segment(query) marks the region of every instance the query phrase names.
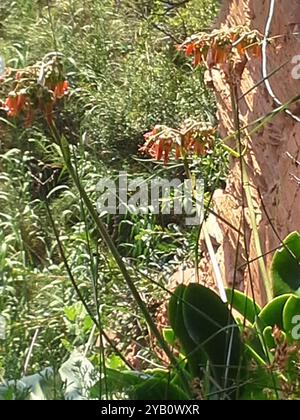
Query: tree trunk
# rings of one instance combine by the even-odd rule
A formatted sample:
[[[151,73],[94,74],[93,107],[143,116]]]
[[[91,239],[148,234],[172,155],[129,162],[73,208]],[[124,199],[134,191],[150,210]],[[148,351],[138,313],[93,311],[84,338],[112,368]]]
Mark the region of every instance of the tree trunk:
[[[256,214],[257,221],[263,252],[268,253],[264,258],[269,269],[273,252],[269,252],[280,246],[280,241],[291,231],[300,230],[300,166],[296,163],[300,158],[300,123],[285,113],[280,113],[259,132],[249,139],[246,159]],[[269,79],[274,94],[283,104],[300,93],[300,80],[292,77],[297,75],[297,67],[291,60],[300,53],[300,35],[292,34],[300,29],[300,0],[275,0],[275,8],[270,30],[270,37],[275,37],[268,47],[268,74],[289,59],[289,63]],[[215,239],[215,246],[225,282],[230,286],[234,281],[240,290],[245,290],[250,294],[250,279],[253,284],[257,301],[264,305],[266,298],[261,282],[261,278],[256,260],[247,267],[246,259],[247,251],[251,261],[257,257],[246,209],[245,210],[247,223],[241,237],[232,229],[218,219],[209,222],[210,235]],[[217,26],[227,26],[246,25],[264,34],[270,6],[270,0],[224,0]],[[242,212],[242,190],[239,159],[231,158],[230,173],[225,191],[218,191],[214,200],[215,211],[237,228],[240,224]],[[278,107],[263,83],[246,95],[239,103],[242,126],[248,124]],[[231,104],[228,86],[221,71],[214,69],[211,75],[217,98],[221,134],[223,138],[234,131]],[[245,93],[262,79],[262,63],[260,59],[250,59],[242,78],[240,93]],[[209,260],[201,262],[201,271],[212,276]],[[300,109],[293,105],[290,109],[296,116],[300,116]]]

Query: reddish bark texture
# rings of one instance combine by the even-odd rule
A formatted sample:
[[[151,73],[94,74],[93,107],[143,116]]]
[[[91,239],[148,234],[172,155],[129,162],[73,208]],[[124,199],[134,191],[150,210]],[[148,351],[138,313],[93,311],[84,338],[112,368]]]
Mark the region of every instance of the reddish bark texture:
[[[246,159],[250,181],[254,203],[263,252],[267,253],[280,245],[280,241],[272,229],[261,202],[257,189],[260,191],[265,207],[275,229],[282,240],[290,232],[300,229],[300,169],[286,153],[300,161],[300,125],[283,112],[275,118],[258,133],[249,138]],[[274,38],[268,49],[268,74],[284,62],[290,60],[287,65],[270,78],[270,83],[275,94],[283,104],[300,93],[300,81],[292,78],[292,71],[295,66],[292,62],[293,57],[300,54],[300,36],[292,33],[300,30],[300,0],[276,0],[274,17],[272,23],[270,36]],[[256,298],[259,303],[264,304],[266,300],[257,263],[253,261],[249,275],[245,256],[247,247],[250,259],[255,259],[256,253],[246,207],[246,224],[243,236],[239,237],[237,233],[221,221],[214,218],[209,221],[209,229],[221,268],[224,280],[229,286],[235,281],[238,288],[251,294],[250,279],[252,282]],[[270,5],[270,0],[224,0],[216,27],[226,26],[245,25],[264,33]],[[238,228],[241,222],[242,206],[242,192],[239,159],[232,159],[230,165],[230,173],[225,191],[217,191],[214,201],[215,211]],[[242,125],[246,125],[271,111],[277,107],[267,91],[263,83],[239,102]],[[224,76],[221,71],[214,69],[210,75],[217,99],[221,134],[223,138],[234,131],[230,95]],[[260,59],[252,59],[247,65],[242,78],[240,93],[245,93],[262,79],[262,67]],[[213,275],[210,261],[207,257],[202,259],[200,270],[201,282],[208,285],[212,283]],[[185,270],[185,281],[194,281],[191,270]],[[273,252],[264,257],[269,270]],[[300,105],[290,108],[300,117]],[[177,273],[174,281],[182,282],[181,274]],[[200,247],[206,254],[204,241]]]
[[[248,144],[249,147],[246,158],[251,185],[256,186],[252,190],[263,252],[267,252],[277,247],[280,243],[273,230],[266,215],[257,191],[257,187],[263,198],[264,205],[279,236],[283,238],[292,231],[300,229],[300,179],[300,169],[287,154],[287,152],[297,160],[300,160],[300,124],[284,113],[275,118],[258,134],[253,135]],[[300,93],[300,81],[292,78],[292,71],[295,66],[292,62],[293,57],[300,54],[300,35],[291,34],[300,30],[300,0],[276,0],[274,16],[270,35],[274,40],[268,47],[268,74],[289,59],[289,63],[269,79],[275,95],[284,103]],[[251,277],[257,299],[260,303],[264,303],[266,297],[262,291],[260,274],[256,263],[251,264],[251,276],[245,264],[245,245],[248,249],[251,260],[257,256],[248,222],[245,231],[246,241],[223,223],[217,221],[223,235],[218,235],[216,247],[223,274],[228,284],[232,284],[234,280],[236,254],[238,254],[236,281],[240,289],[249,291]],[[223,5],[217,26],[247,25],[264,33],[269,11],[270,0],[226,0]],[[235,226],[239,226],[242,210],[240,171],[238,159],[231,159],[230,174],[225,192],[220,192],[215,200],[215,210]],[[263,83],[240,101],[241,123],[245,125],[266,114],[276,107]],[[229,90],[220,71],[214,69],[212,76],[218,104],[218,111],[222,136],[226,136],[234,130]],[[253,59],[248,64],[242,78],[240,93],[245,93],[262,79],[261,60]],[[300,107],[294,105],[291,109],[299,116]],[[272,254],[264,258],[269,269]],[[205,271],[210,270],[209,263],[203,263]],[[236,253],[238,241],[241,249]],[[216,226],[212,225],[211,234]]]

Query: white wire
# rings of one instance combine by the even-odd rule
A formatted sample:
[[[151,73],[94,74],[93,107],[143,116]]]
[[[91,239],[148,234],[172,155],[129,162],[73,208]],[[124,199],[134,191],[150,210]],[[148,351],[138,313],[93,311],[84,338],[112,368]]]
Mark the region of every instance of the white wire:
[[[275,103],[282,107],[283,103],[277,98],[271,86],[270,82],[268,78],[267,59],[267,50],[268,40],[273,19],[274,15],[275,7],[275,0],[270,0],[270,5],[268,17],[266,24],[263,43],[262,44],[262,72],[265,85],[270,96],[271,96]],[[300,123],[300,118],[295,115],[289,110],[285,110],[286,115],[287,114],[296,121]]]

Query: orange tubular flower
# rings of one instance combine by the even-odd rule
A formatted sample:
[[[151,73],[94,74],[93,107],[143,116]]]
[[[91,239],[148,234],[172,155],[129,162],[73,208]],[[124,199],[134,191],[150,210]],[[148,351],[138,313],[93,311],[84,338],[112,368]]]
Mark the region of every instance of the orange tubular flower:
[[[181,156],[181,148],[179,144],[176,144],[175,149],[175,160],[179,160]]]
[[[245,48],[242,43],[239,43],[236,47],[237,50],[239,55],[242,56],[246,55],[245,54]]]
[[[195,49],[195,45],[194,44],[191,44],[187,45],[185,52],[186,56],[188,57],[192,55],[194,53]]]
[[[145,145],[140,148],[140,152],[146,153],[153,158],[158,161],[163,159],[165,166],[168,162],[170,153],[173,147],[174,139],[167,137],[162,131],[162,136],[160,136],[157,128],[155,128],[150,132],[146,133],[144,136],[146,142]]]
[[[42,113],[49,126],[53,126],[54,122],[53,110],[59,99],[63,98],[69,92],[69,85],[63,74],[63,66],[59,55],[55,53],[51,53],[46,56],[42,62],[18,71],[8,69],[3,77],[8,77],[8,81],[11,82],[11,91],[3,101],[0,100],[0,110],[5,111],[7,116],[15,118],[21,114],[21,119],[24,123],[24,127],[31,127],[35,116],[38,112]],[[51,55],[52,59],[48,60]],[[9,76],[14,75],[14,77]]]
[[[157,139],[156,141],[149,145],[146,145],[140,149],[142,152],[146,152],[149,156],[158,161],[160,161],[162,158],[164,151],[164,143],[162,139]]]
[[[214,141],[215,129],[210,123],[202,122],[197,123],[195,120],[186,120],[178,129],[174,129],[164,126],[157,125],[154,130],[144,135],[145,143],[140,149],[140,151],[147,154],[158,161],[163,160],[165,165],[169,162],[170,156],[173,151],[175,160],[179,160],[183,153],[186,156],[190,155],[205,156],[212,145]]]
[[[15,96],[10,96],[6,99],[5,104],[6,109],[9,117],[16,117],[22,110],[26,102],[26,97],[23,95],[17,95]]]
[[[7,115],[10,117],[16,117],[17,115],[17,104],[18,100],[17,96],[10,96],[6,99],[5,104],[5,108],[7,111]]]
[[[66,80],[58,83],[55,87],[54,92],[54,96],[56,99],[60,99],[64,97],[68,92],[69,88],[69,85],[67,81]]]
[[[161,160],[161,158],[163,153],[164,147],[163,141],[161,138],[156,144],[155,142],[155,147],[156,151],[155,158],[157,161]]]
[[[215,60],[217,64],[225,64],[231,51],[231,49],[229,46],[223,45],[225,46],[217,46],[215,56]]]
[[[140,151],[143,152],[147,153],[149,156],[158,161],[161,160],[164,151],[163,146],[163,140],[158,140],[153,143],[146,145],[140,148]]]
[[[26,102],[26,97],[23,95],[18,95],[17,100],[17,113],[20,113],[22,110]]]

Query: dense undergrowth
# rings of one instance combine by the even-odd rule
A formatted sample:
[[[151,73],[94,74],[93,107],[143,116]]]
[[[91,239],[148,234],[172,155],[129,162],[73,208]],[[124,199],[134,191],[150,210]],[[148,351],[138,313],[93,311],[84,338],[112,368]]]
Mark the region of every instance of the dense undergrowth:
[[[217,4],[208,0],[194,0],[183,7],[165,8],[163,2],[149,1],[147,7],[141,2],[120,2],[119,8],[114,1],[12,1],[1,2],[0,50],[8,68],[20,70],[39,61],[53,50],[62,53],[70,93],[55,110],[55,119],[58,129],[74,147],[77,169],[85,189],[92,199],[96,199],[95,186],[104,175],[115,178],[120,170],[147,178],[155,173],[165,176],[181,175],[182,165],[159,166],[147,163],[138,150],[143,141],[143,134],[159,122],[174,126],[189,117],[215,122],[213,98],[204,85],[202,69],[196,69],[176,50],[176,45],[197,30],[209,26],[216,14]],[[6,119],[5,111],[1,110],[0,247],[0,311],[6,322],[6,339],[0,341],[1,378],[13,379],[51,367],[56,371],[67,358],[71,351],[91,341],[88,353],[96,364],[101,356],[95,342],[99,341],[98,332],[93,329],[93,322],[79,301],[64,266],[51,222],[52,218],[76,283],[94,315],[100,310],[103,327],[121,351],[129,350],[146,366],[161,363],[149,344],[148,330],[113,260],[100,239],[93,222],[81,202],[77,191],[65,168],[60,150],[53,142],[50,132],[42,117],[38,116],[32,125],[24,128],[24,119]],[[189,261],[194,252],[193,242],[198,232],[170,216],[125,216],[107,217],[105,223],[120,253],[128,263],[137,287],[154,312],[159,302],[165,298],[164,293],[154,282],[166,286],[171,272],[179,265]],[[203,158],[198,170],[206,179],[209,190],[223,185],[226,169],[226,154],[217,151]],[[2,99],[8,94],[6,84],[0,86]],[[108,362],[112,349],[106,342],[105,351]]]
[[[300,394],[299,373],[299,281],[300,235],[294,231],[281,244],[281,248],[275,252],[270,270],[265,267],[256,222],[245,157],[249,137],[285,109],[285,104],[253,123],[251,134],[240,124],[238,87],[248,61],[260,59],[263,36],[256,30],[241,26],[216,30],[209,29],[217,13],[219,2],[212,0],[168,1],[156,0],[140,1],[18,0],[14,2],[3,1],[0,7],[0,53],[7,66],[0,80],[0,399],[195,399],[298,399]],[[240,162],[243,203],[241,221],[248,211],[261,278],[261,290],[268,303],[261,309],[255,301],[255,293],[251,298],[233,289],[225,289],[210,236],[207,232],[207,215],[213,212],[211,205],[214,192],[226,184],[228,154]],[[174,191],[166,202],[161,200],[157,214],[152,210],[137,215],[128,204],[125,212],[113,214],[99,207],[100,182],[121,182],[120,173],[139,183],[140,191],[154,179],[165,178],[190,186],[187,205],[198,203],[198,179],[204,180],[204,217],[194,226],[187,225],[183,214],[164,211],[171,204],[175,207],[178,199]],[[204,81],[204,70],[220,69],[230,92],[234,130],[227,139],[236,140],[235,146],[219,138],[214,98]],[[210,289],[199,284],[199,237],[204,241],[216,284]],[[172,273],[187,267],[193,268],[196,282],[186,285],[172,281]],[[128,189],[126,200],[135,196]]]

